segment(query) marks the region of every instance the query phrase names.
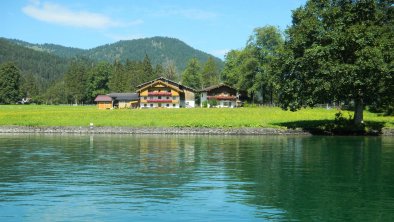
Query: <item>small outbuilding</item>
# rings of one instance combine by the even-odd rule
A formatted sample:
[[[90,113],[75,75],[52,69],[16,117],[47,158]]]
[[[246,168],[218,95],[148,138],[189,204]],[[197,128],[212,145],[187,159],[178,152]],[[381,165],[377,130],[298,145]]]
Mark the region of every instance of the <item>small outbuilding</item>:
[[[97,107],[100,109],[109,109],[113,108],[113,100],[110,96],[106,95],[98,95],[95,99],[94,101],[97,103]]]
[[[119,108],[137,108],[139,104],[139,94],[137,93],[111,93],[107,95],[113,99],[113,106]]]

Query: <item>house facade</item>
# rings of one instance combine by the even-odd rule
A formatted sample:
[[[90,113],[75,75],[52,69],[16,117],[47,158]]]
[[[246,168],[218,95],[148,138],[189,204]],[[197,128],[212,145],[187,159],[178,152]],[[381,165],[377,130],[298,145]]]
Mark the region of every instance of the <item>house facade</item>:
[[[208,107],[212,106],[211,103],[216,105],[212,105],[218,107],[226,107],[233,108],[239,106],[240,102],[238,98],[238,94],[236,89],[232,87],[225,84],[221,84],[209,87],[208,87],[204,89],[200,90],[201,96],[201,105],[202,107],[205,101],[208,103]],[[212,102],[215,101],[215,103]]]
[[[142,84],[136,87],[139,94],[139,106],[142,108],[191,108],[195,106],[195,90],[189,87],[180,84],[162,77],[156,79]]]

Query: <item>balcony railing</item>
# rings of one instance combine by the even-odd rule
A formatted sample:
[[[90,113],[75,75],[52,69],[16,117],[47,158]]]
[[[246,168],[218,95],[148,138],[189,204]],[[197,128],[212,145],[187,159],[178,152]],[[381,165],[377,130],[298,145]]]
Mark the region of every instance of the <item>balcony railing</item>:
[[[148,99],[147,102],[150,103],[172,103],[172,100],[170,99]]]
[[[236,96],[226,96],[223,95],[219,96],[209,96],[207,97],[209,101],[210,100],[236,100]]]
[[[172,96],[172,93],[170,92],[148,92],[148,96]]]

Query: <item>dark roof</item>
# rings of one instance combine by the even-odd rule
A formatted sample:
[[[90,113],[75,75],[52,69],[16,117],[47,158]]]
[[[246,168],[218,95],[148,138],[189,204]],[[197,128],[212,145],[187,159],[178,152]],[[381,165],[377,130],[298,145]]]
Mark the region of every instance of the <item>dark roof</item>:
[[[106,95],[98,95],[95,99],[94,101],[97,102],[108,102],[112,101],[112,98],[110,96]]]
[[[182,85],[171,80],[167,79],[163,77],[158,77],[160,78],[157,78],[148,82],[142,83],[135,88],[140,89],[157,81],[159,81],[159,80],[169,84],[173,85],[178,88],[181,89],[186,89],[193,92],[194,92],[198,91],[190,87],[183,85]]]
[[[212,86],[199,90],[199,92],[207,92],[212,90],[215,89],[222,87],[227,87],[232,89],[237,90],[237,89],[226,84],[222,83],[217,85]]]
[[[130,101],[135,100],[139,100],[139,94],[137,93],[111,93],[107,95],[110,97],[111,97],[115,100],[121,101],[124,100],[128,100]]]

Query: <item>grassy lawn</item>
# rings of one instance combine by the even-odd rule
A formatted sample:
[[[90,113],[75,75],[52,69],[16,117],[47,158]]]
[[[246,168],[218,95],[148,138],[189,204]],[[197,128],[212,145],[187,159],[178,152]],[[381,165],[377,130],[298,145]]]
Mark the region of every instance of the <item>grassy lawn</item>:
[[[89,126],[90,122],[97,126],[117,126],[140,127],[256,127],[279,128],[302,127],[309,125],[319,124],[323,121],[330,122],[334,119],[335,109],[327,110],[322,108],[308,109],[304,109],[296,112],[284,111],[279,108],[266,107],[262,108],[213,109],[204,109],[200,108],[190,109],[137,109],[131,110],[127,109],[115,110],[99,110],[94,106],[62,106],[30,105],[0,105],[0,125],[7,126],[15,125],[24,126]],[[364,112],[365,122],[379,123],[381,127],[385,127],[394,128],[394,117],[385,117],[369,112]],[[353,112],[343,111],[344,116],[347,117]]]

